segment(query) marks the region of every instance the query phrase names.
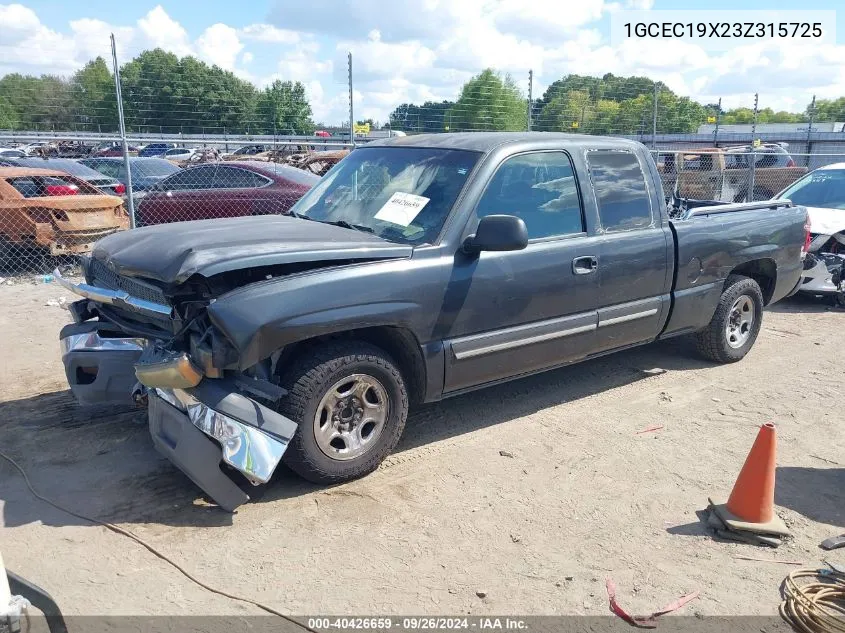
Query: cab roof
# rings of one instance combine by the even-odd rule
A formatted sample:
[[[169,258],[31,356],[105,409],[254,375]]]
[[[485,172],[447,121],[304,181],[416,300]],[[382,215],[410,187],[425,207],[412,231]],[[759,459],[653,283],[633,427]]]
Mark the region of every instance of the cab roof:
[[[641,144],[627,139],[578,134],[547,132],[460,132],[454,133],[420,134],[388,138],[369,142],[361,147],[381,146],[456,149],[487,153],[504,145],[530,145],[557,141],[566,148],[596,148],[617,147],[631,149]]]

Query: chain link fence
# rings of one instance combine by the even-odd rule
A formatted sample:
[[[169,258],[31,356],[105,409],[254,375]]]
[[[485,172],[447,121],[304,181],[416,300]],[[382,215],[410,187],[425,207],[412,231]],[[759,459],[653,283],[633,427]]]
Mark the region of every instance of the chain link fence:
[[[111,61],[98,57],[69,77],[6,75],[0,79],[0,275],[45,274],[74,254],[89,252],[97,239],[116,231],[169,222],[284,213],[333,165],[359,144],[394,134],[525,130],[625,136],[650,146],[667,194],[726,202],[768,199],[815,167],[845,160],[845,102],[819,100],[809,95],[804,112],[774,112],[752,94],[746,107],[723,109],[720,101],[702,104],[645,77],[588,77],[570,75],[543,85],[528,70],[522,78],[486,69],[465,83],[451,100],[396,104],[384,122],[353,119],[352,96],[368,94],[353,85],[352,58],[348,63],[349,108],[347,121],[315,122],[303,84],[279,79],[262,88],[221,68],[159,50],[124,51],[120,61],[113,41]]]

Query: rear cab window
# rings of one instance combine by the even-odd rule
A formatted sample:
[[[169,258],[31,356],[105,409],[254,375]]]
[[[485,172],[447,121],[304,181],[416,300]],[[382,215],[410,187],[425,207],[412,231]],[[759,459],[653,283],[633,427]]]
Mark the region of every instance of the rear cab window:
[[[646,228],[653,225],[652,209],[644,172],[636,155],[631,152],[608,150],[595,150],[587,152],[590,175],[596,197],[602,229],[606,232],[618,232]]]

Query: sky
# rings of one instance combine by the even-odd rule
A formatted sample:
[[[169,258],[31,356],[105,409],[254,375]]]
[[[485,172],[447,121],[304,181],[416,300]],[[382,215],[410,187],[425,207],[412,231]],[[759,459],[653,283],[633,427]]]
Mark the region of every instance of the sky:
[[[752,106],[755,91],[760,93],[760,107],[803,111],[811,98],[845,97],[845,46],[832,41],[803,45],[786,42],[753,43],[728,50],[708,50],[693,43],[656,41],[613,43],[610,39],[610,18],[616,12],[626,9],[664,10],[689,8],[684,0],[358,0],[354,2],[335,0],[162,0],[158,2],[99,0],[30,0],[20,3],[0,5],[0,75],[10,72],[71,74],[98,54],[110,59],[109,34],[114,32],[121,64],[144,49],[160,47],[180,55],[196,55],[262,87],[277,79],[301,81],[305,85],[316,121],[334,125],[348,119],[347,52],[353,53],[355,118],[386,121],[391,110],[401,103],[457,98],[462,84],[488,66],[511,75],[527,94],[529,68],[534,71],[534,97],[539,96],[551,82],[569,73],[592,75],[643,75],[663,82],[677,93],[708,104],[722,98],[724,107]],[[743,10],[809,9],[834,10],[839,0],[769,1],[745,0]],[[718,12],[738,8],[735,1],[711,0],[705,8]],[[837,16],[837,31],[845,38],[845,8]]]

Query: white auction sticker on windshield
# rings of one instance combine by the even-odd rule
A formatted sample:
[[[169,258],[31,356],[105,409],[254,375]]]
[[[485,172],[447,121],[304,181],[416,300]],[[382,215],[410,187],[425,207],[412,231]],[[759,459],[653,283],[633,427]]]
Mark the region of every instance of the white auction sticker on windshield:
[[[395,192],[374,216],[376,219],[407,227],[411,223],[430,200],[429,198],[408,193],[399,192]]]

